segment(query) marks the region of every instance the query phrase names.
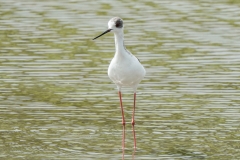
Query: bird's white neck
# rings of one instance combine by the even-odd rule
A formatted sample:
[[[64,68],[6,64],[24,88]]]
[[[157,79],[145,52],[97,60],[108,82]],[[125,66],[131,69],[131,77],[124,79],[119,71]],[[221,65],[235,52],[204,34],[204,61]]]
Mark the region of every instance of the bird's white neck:
[[[125,57],[128,53],[126,50],[125,46],[124,45],[124,37],[123,32],[116,32],[118,33],[114,33],[115,41],[115,50],[116,48],[115,56],[121,57]]]

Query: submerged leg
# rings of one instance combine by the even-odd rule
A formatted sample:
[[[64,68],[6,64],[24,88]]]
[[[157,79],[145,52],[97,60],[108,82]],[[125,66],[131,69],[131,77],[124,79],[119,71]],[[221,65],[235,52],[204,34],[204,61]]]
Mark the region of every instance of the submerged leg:
[[[135,110],[136,98],[136,91],[134,94],[134,102],[132,116],[132,127],[134,142],[134,149],[136,149],[136,138],[134,124],[135,126],[135,119],[134,118],[135,114]]]
[[[125,123],[124,112],[122,104],[122,100],[121,91],[119,91],[120,106],[121,107],[122,119],[123,130],[122,135],[122,143],[123,157],[124,158],[125,143]]]
[[[125,125],[123,125],[122,138],[122,160],[124,160],[125,150]]]

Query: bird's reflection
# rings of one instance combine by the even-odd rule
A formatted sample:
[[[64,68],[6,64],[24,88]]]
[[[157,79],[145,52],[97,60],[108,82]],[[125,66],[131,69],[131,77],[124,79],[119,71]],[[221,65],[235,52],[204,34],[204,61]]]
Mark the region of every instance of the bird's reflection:
[[[125,152],[125,125],[123,125],[122,136],[122,160],[124,160]],[[132,155],[132,160],[136,159],[135,158],[136,148],[136,137],[134,125],[132,125],[132,130],[134,142],[134,145]]]
[[[134,160],[135,159],[135,155],[136,149],[134,147],[132,155],[132,160]]]
[[[124,160],[125,148],[125,125],[123,125],[122,136],[122,160]]]
[[[132,130],[133,134],[134,144],[132,156],[132,160],[134,160],[135,156],[136,148],[136,137],[134,125],[132,125]]]

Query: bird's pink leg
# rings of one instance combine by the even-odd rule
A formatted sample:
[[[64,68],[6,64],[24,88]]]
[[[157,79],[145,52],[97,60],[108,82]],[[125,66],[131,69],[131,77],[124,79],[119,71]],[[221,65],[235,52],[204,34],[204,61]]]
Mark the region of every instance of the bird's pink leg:
[[[135,111],[136,97],[136,91],[134,94],[134,102],[132,116],[132,128],[133,132],[134,144],[134,149],[136,149],[136,138],[134,124],[135,126],[134,114],[135,116]]]
[[[122,145],[123,153],[123,157],[124,159],[124,155],[125,143],[125,123],[124,112],[122,104],[122,100],[121,91],[119,91],[120,106],[121,106],[122,120],[123,129],[122,138]]]
[[[126,126],[125,125],[125,123],[124,112],[122,104],[122,100],[121,91],[119,91],[120,104],[121,108],[122,118],[122,125]]]

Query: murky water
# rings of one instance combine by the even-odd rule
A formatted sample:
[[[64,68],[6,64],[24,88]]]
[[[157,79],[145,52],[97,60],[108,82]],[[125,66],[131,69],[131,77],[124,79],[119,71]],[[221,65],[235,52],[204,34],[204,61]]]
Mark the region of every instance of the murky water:
[[[211,3],[207,1],[149,1],[145,0],[135,1],[50,1],[1,1],[0,6],[0,133],[0,158],[5,159],[122,159],[121,140],[122,136],[121,115],[116,87],[109,79],[107,75],[107,69],[114,52],[113,34],[109,34],[96,41],[90,40],[107,29],[107,21],[114,16],[120,16],[125,21],[125,43],[128,49],[139,58],[147,70],[147,74],[138,89],[136,117],[137,150],[135,154],[135,159],[238,159],[240,155],[240,54],[240,4],[236,1],[222,1]],[[132,159],[133,145],[131,122],[132,101],[133,97],[131,89],[123,89],[123,100],[127,122],[126,131],[126,142],[125,159]]]

